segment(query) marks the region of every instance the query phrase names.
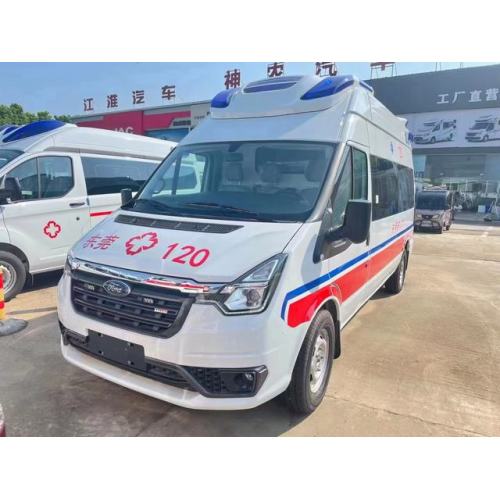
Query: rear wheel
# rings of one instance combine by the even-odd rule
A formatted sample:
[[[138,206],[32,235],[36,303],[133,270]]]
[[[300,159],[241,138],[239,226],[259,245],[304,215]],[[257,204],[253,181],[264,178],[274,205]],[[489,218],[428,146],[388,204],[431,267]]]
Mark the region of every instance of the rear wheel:
[[[321,310],[311,323],[301,348],[293,372],[290,384],[285,394],[290,409],[296,413],[303,414],[312,413],[319,405],[324,398],[331,370],[335,348],[335,325],[331,314],[325,310]]]
[[[27,274],[26,269],[22,261],[15,255],[9,252],[4,251],[0,251],[0,266],[4,267],[3,277],[4,287],[4,294],[5,300],[9,300],[15,297],[23,288],[25,284]]]
[[[399,264],[397,268],[394,272],[385,283],[385,287],[386,291],[392,294],[396,294],[400,293],[403,288],[405,279],[408,257],[405,249],[402,256]]]

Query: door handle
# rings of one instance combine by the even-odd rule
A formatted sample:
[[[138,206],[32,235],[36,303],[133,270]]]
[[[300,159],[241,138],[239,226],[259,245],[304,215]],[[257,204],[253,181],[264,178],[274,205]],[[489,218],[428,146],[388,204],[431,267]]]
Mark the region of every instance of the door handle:
[[[80,207],[85,205],[87,203],[83,202],[74,202],[69,204],[69,206],[72,208]]]

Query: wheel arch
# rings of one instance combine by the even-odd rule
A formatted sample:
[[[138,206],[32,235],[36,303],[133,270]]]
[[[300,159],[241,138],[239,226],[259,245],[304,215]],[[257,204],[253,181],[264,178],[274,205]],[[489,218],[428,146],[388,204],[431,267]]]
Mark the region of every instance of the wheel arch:
[[[8,243],[0,243],[0,251],[3,251],[11,253],[15,255],[22,261],[25,266],[27,274],[28,272],[29,274],[29,267],[30,269],[29,261],[27,257],[24,252],[17,247]]]
[[[340,322],[339,307],[339,305],[334,298],[328,298],[322,305],[315,314],[322,310],[327,310],[331,315],[333,319],[335,326],[335,342],[334,359],[340,358],[341,350]]]

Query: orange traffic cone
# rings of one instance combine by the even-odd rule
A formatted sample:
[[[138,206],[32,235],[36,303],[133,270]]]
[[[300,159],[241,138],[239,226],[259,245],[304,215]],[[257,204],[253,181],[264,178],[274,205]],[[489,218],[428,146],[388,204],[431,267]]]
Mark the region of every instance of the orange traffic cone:
[[[4,268],[0,265],[0,337],[10,335],[19,332],[27,326],[27,322],[23,320],[11,318],[7,319],[4,296],[3,276]]]

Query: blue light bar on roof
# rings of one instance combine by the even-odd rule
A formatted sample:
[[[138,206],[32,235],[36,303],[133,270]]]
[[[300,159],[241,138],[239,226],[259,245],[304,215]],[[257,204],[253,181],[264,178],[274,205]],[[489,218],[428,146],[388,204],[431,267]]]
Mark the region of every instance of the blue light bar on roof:
[[[269,79],[261,80],[248,84],[244,89],[244,93],[252,93],[286,89],[291,87],[297,83],[302,77],[300,76],[291,76],[289,77],[278,77]]]
[[[3,143],[11,142],[26,138],[40,134],[56,129],[65,125],[65,123],[57,120],[46,120],[42,121],[33,122],[17,128],[11,132],[5,135],[2,141]]]
[[[232,97],[236,92],[240,90],[238,87],[233,89],[225,90],[220,92],[212,99],[211,103],[211,107],[216,108],[226,108],[229,104]]]
[[[1,127],[0,128],[0,135],[5,135],[9,133],[18,128],[18,126],[16,125],[5,125]]]
[[[333,95],[341,91],[350,86],[354,83],[354,78],[350,75],[340,75],[342,76],[327,77],[323,79],[300,98],[303,100],[309,100]]]

